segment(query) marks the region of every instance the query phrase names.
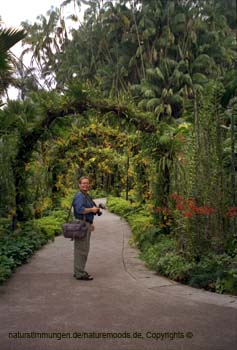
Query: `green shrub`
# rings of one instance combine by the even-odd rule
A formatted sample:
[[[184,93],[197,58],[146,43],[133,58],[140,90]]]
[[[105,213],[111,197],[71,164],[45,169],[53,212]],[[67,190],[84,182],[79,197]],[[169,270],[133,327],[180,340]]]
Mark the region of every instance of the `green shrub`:
[[[155,230],[152,224],[152,218],[148,211],[146,210],[137,203],[132,203],[122,198],[108,197],[107,205],[110,211],[115,213],[126,219],[130,225],[133,233],[133,241],[135,241],[140,248],[142,247],[144,242],[147,242],[149,236],[153,237],[157,232],[154,234]]]
[[[206,257],[202,257],[201,261],[193,267],[192,271],[191,276],[188,282],[191,286],[204,288],[208,290],[215,291],[221,293],[230,293],[237,294],[237,280],[236,273],[234,273],[235,269],[232,269],[231,266],[233,259],[226,254],[216,255],[218,254],[208,254]]]
[[[65,215],[60,217],[56,216],[50,216],[39,218],[41,219],[34,220],[34,225],[40,229],[49,239],[53,240],[55,236],[59,235],[62,231],[62,225],[65,221],[66,220]]]
[[[176,281],[185,282],[186,282],[190,274],[190,272],[193,266],[193,264],[187,261],[186,261],[184,257],[174,252],[167,252],[166,255],[160,258],[157,263],[157,272]]]
[[[11,232],[11,219],[7,218],[0,218],[0,237],[1,235],[1,234],[6,232],[7,231]]]
[[[21,265],[23,263],[27,262],[29,257],[32,255],[33,251],[32,246],[30,246],[29,241],[25,238],[20,237],[17,239],[8,240],[4,246],[1,250],[5,257],[13,259],[14,263],[14,267]]]
[[[145,249],[141,252],[141,257],[145,262],[148,267],[153,270],[160,274],[175,280],[184,282],[188,279],[190,271],[193,265],[189,262],[187,262],[183,256],[177,254],[176,249],[176,244],[175,239],[169,236],[165,235],[161,235],[156,238],[157,243],[153,244],[151,243],[147,246],[144,245]]]
[[[107,201],[107,205],[110,211],[125,218],[131,214],[137,212],[139,209],[139,204],[137,203],[131,203],[123,198],[109,197]]]
[[[13,258],[9,258],[3,255],[0,255],[0,284],[6,280],[10,277],[15,266],[14,260]]]
[[[58,210],[50,213],[52,215],[34,220],[22,224],[20,228],[13,232],[9,230],[9,222],[0,220],[0,284],[10,277],[14,269],[24,263],[26,263],[36,250],[40,248],[47,243],[49,239],[54,239],[54,236],[61,233],[61,227],[67,216],[66,211]]]
[[[96,189],[94,190],[90,190],[90,195],[91,197],[96,199],[97,198],[106,198],[108,194],[102,189]]]
[[[148,267],[152,270],[156,270],[158,259],[159,261],[159,248],[157,244],[153,245],[147,245],[147,246],[144,250],[140,255],[141,259],[143,259],[145,262],[147,267]]]
[[[139,213],[141,212],[134,214],[130,214],[127,218],[127,220],[131,227],[133,234],[133,239],[141,250],[144,244],[144,243],[150,241],[148,242],[153,241],[154,234],[155,230],[153,233],[152,229],[154,229],[151,222],[151,217],[145,216]]]
[[[202,256],[199,262],[195,261],[189,260],[177,251],[177,243],[175,237],[165,234],[161,224],[155,224],[151,213],[148,208],[139,206],[138,203],[133,204],[121,198],[110,197],[108,201],[108,206],[110,210],[123,217],[128,221],[131,227],[133,235],[133,239],[136,243],[141,252],[140,256],[149,268],[164,276],[190,285],[194,287],[203,288],[220,293],[228,293],[237,295],[237,262],[233,265],[236,258],[235,253],[236,248],[231,250],[231,254],[226,254],[218,255],[213,253],[206,256]]]
[[[222,275],[222,278],[217,278],[216,285],[215,283],[216,291],[219,293],[227,293],[235,295],[237,295],[237,268],[233,268],[226,272]]]

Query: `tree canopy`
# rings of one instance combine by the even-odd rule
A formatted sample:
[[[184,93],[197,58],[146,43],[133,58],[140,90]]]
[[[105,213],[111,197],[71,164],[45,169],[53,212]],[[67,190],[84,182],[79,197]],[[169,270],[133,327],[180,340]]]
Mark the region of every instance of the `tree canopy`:
[[[20,92],[18,100],[8,102],[0,111],[1,126],[0,133],[1,165],[1,215],[5,218],[14,214],[20,222],[46,215],[50,210],[63,206],[63,200],[71,195],[75,186],[77,176],[84,174],[91,176],[94,194],[122,196],[149,209],[157,229],[155,236],[158,241],[161,232],[175,239],[177,251],[187,259],[198,259],[203,254],[211,252],[236,255],[236,218],[237,214],[236,193],[237,148],[236,144],[237,106],[237,62],[236,1],[174,0],[165,1],[127,0],[107,1],[75,1],[75,12],[69,17],[76,23],[70,31],[60,9],[53,8],[45,15],[40,15],[35,23],[22,22],[24,30],[0,30],[0,73],[1,77],[0,94],[4,95],[9,84],[17,86]],[[9,50],[20,39],[24,45],[20,62],[15,61],[15,74],[13,80]],[[26,54],[31,56],[31,67],[25,67],[21,62]],[[82,5],[86,5],[83,22],[79,20],[77,14]],[[67,0],[62,3],[62,8],[67,6],[73,1]]]

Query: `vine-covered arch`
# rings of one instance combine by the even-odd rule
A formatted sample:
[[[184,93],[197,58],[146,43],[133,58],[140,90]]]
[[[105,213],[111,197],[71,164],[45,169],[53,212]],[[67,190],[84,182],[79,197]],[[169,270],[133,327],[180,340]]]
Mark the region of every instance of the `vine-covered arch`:
[[[106,101],[94,101],[84,96],[82,100],[78,100],[69,101],[65,104],[63,101],[62,106],[56,107],[47,107],[44,112],[44,115],[40,122],[30,131],[25,132],[21,137],[18,150],[13,164],[14,172],[15,190],[16,194],[15,201],[17,220],[22,221],[27,219],[28,215],[25,209],[27,200],[26,196],[26,192],[22,189],[26,186],[24,173],[25,171],[25,165],[30,161],[32,154],[36,147],[38,141],[47,136],[47,132],[58,118],[65,118],[78,115],[83,116],[85,112],[92,111],[100,112],[102,115],[109,114],[114,117],[113,120],[116,119],[119,125],[122,120],[128,127],[132,127],[146,133],[154,133],[156,130],[156,126],[152,119],[148,114],[139,112],[134,108],[117,103],[110,103]]]

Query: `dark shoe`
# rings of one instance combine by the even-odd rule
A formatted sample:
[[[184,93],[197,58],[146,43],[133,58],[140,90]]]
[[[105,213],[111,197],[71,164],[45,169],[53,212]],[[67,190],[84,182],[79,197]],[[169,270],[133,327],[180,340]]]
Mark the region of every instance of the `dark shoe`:
[[[76,277],[77,281],[78,280],[90,281],[93,280],[93,277],[89,275],[85,275],[81,277]]]
[[[85,275],[91,277],[91,275],[86,271],[85,270]]]
[[[88,272],[84,271],[85,275],[83,277],[85,276],[92,277],[89,273],[88,275]],[[78,278],[76,274],[72,275],[76,278]]]

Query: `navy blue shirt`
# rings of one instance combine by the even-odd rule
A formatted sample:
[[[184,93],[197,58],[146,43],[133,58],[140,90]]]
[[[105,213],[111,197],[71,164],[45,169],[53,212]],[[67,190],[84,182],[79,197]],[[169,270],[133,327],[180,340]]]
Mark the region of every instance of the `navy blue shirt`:
[[[89,213],[85,214],[81,213],[83,212],[85,208],[91,208],[94,206],[92,202],[81,192],[78,192],[75,196],[73,200],[74,215],[76,219],[83,219],[84,215],[85,215],[87,221],[91,223],[93,223],[94,217],[94,213]]]

